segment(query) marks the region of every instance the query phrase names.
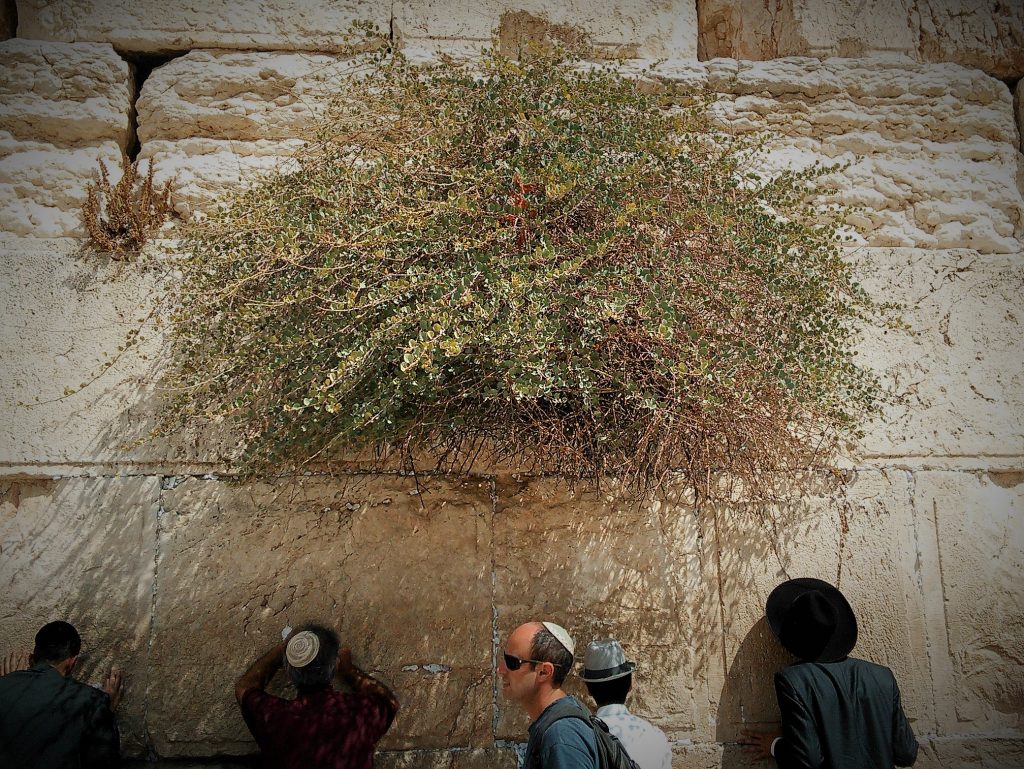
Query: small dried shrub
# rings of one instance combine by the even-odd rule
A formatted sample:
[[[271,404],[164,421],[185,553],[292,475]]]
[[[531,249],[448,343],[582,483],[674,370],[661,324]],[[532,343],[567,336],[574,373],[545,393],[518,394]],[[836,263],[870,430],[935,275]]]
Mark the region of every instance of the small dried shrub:
[[[108,168],[103,160],[99,161],[99,179],[87,186],[87,195],[81,211],[91,246],[98,250],[109,252],[115,260],[139,252],[152,235],[167,221],[173,212],[171,204],[172,179],[159,188],[154,183],[154,164],[150,160],[145,176],[140,176],[138,163],[122,157],[122,176],[116,184],[111,185]]]
[[[329,110],[298,172],[269,178],[224,206],[187,237],[180,309],[174,325],[176,401],[169,422],[225,417],[236,419],[246,472],[275,473],[326,463],[352,449],[428,450],[447,469],[462,467],[482,449],[568,479],[614,476],[645,490],[679,474],[706,496],[722,472],[739,481],[750,496],[821,461],[876,406],[877,382],[853,360],[856,326],[875,311],[842,256],[835,220],[824,221],[810,200],[819,168],[762,179],[750,170],[756,142],[716,129],[704,98],[683,103],[653,94],[609,68],[582,67],[550,56],[515,62],[495,56],[469,67],[450,62],[423,68],[393,58],[350,84]]]

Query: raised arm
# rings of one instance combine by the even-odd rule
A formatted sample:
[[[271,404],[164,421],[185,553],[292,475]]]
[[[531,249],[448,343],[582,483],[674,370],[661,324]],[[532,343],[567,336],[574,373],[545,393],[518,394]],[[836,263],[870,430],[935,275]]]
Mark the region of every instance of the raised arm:
[[[253,689],[264,690],[277,671],[282,667],[287,642],[282,641],[275,645],[252,664],[238,680],[235,687],[236,700],[241,704],[246,691]]]

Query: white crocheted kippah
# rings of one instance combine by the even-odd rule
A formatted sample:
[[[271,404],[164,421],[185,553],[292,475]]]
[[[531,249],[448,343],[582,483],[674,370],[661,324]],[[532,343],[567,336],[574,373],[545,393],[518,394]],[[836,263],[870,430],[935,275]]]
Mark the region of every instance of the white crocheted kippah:
[[[546,621],[541,624],[568,650],[570,654],[574,655],[574,641],[566,630],[561,626],[555,623]]]
[[[297,668],[304,667],[311,663],[318,655],[320,648],[320,639],[316,634],[310,631],[302,631],[291,638],[286,647],[286,657],[290,666]]]

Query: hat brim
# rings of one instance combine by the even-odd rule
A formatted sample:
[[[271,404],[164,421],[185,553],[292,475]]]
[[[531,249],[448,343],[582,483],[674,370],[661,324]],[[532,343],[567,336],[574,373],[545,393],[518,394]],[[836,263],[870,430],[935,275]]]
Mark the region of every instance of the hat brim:
[[[811,591],[818,591],[835,611],[837,620],[836,628],[826,645],[816,657],[806,661],[819,662],[835,662],[847,657],[856,644],[858,632],[856,618],[851,606],[839,590],[829,583],[813,578],[796,578],[778,585],[769,596],[766,602],[765,615],[770,628],[775,637],[787,650],[799,657],[782,639],[782,627],[788,612],[794,601],[802,595]]]
[[[584,669],[579,677],[585,682],[596,683],[614,680],[632,674],[636,667],[636,662],[627,661],[615,668],[598,670],[592,670]]]

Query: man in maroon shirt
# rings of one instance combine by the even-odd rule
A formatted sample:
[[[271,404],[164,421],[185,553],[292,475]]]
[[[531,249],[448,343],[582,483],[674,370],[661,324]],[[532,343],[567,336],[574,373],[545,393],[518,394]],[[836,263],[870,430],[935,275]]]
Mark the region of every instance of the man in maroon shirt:
[[[264,764],[269,769],[372,769],[375,745],[386,732],[394,718],[399,706],[394,694],[383,684],[354,666],[349,648],[339,648],[338,637],[333,631],[310,623],[272,648],[255,662],[238,681],[235,691],[243,716],[261,750]],[[298,692],[294,701],[267,694],[264,689],[283,664]],[[335,691],[331,684],[335,672],[352,689],[351,693]]]

